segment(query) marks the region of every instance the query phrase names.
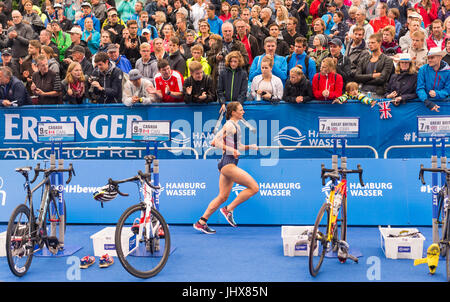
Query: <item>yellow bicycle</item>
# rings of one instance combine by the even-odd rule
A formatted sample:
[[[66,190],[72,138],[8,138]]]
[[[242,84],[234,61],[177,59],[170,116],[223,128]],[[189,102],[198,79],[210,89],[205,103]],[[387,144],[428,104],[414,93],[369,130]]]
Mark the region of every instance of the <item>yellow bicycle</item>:
[[[326,253],[332,251],[337,252],[339,261],[343,264],[349,258],[357,263],[359,259],[349,254],[349,246],[346,241],[347,237],[347,174],[355,173],[359,174],[359,180],[362,186],[364,186],[362,178],[363,171],[359,163],[356,170],[347,170],[346,168],[326,169],[322,163],[321,172],[322,183],[325,187],[325,180],[328,178],[332,179],[329,183],[330,191],[324,204],[322,205],[315,221],[314,227],[309,239],[310,248],[309,253],[309,268],[310,274],[314,277],[318,274]],[[314,256],[316,248],[318,251],[318,256]]]

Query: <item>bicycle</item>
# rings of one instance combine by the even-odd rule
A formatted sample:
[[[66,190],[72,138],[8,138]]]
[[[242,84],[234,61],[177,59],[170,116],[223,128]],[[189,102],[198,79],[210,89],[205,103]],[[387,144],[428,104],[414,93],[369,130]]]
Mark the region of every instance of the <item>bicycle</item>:
[[[136,182],[138,186],[138,191],[143,192],[143,199],[140,194],[140,203],[131,206],[123,212],[116,225],[115,238],[115,244],[117,255],[123,267],[131,274],[140,278],[149,278],[154,276],[162,270],[166,263],[170,254],[170,248],[171,244],[169,228],[163,217],[155,206],[159,197],[160,187],[151,184],[152,170],[151,166],[155,156],[149,155],[144,157],[146,169],[146,174],[139,170],[137,175],[133,177],[121,180],[115,180],[109,179],[107,184],[102,191],[94,195],[95,200],[103,202],[112,200],[117,194],[123,196],[129,196],[129,194],[124,193],[119,190],[119,184],[130,182]],[[156,168],[154,165],[153,169],[154,173]]]
[[[56,254],[60,251],[64,249],[64,234],[66,226],[66,210],[65,201],[61,199],[60,190],[50,182],[50,178],[54,173],[69,172],[69,177],[65,184],[69,184],[75,172],[71,163],[68,169],[58,168],[53,164],[47,169],[41,169],[39,162],[34,169],[35,174],[33,179],[29,181],[29,172],[33,170],[32,167],[22,167],[14,170],[25,177],[25,182],[26,198],[24,203],[17,206],[14,210],[9,220],[6,235],[6,249],[8,264],[11,271],[16,276],[21,277],[27,273],[32,261],[33,255],[45,246],[52,254]],[[40,205],[36,216],[33,205],[33,193],[43,185],[43,191]],[[31,190],[31,184],[35,182],[38,176],[42,171],[44,174],[44,179]],[[47,221],[50,222],[51,229],[49,236],[47,228]],[[59,237],[56,233],[56,228],[59,228]]]
[[[309,255],[309,269],[310,273],[313,277],[317,276],[324,259],[326,253],[330,251],[337,252],[339,261],[343,263],[349,258],[358,264],[358,259],[349,253],[349,246],[347,242],[347,174],[355,173],[359,173],[359,180],[362,186],[364,186],[362,175],[363,171],[358,163],[357,170],[349,170],[345,168],[346,164],[344,158],[342,158],[344,168],[327,169],[322,163],[321,170],[322,183],[325,187],[325,179],[331,178],[330,187],[330,192],[320,209],[315,221],[313,231],[309,235],[309,242],[310,246]],[[318,251],[318,256],[313,256],[317,247]]]
[[[450,282],[450,229],[449,196],[450,192],[449,188],[450,178],[450,170],[446,168],[425,168],[421,163],[420,169],[419,178],[424,186],[426,183],[424,179],[424,172],[432,172],[445,173],[446,179],[444,186],[440,190],[438,194],[437,203],[437,211],[438,211],[436,224],[442,225],[442,232],[441,237],[438,243],[440,250],[440,255],[446,258],[446,267],[447,281]]]

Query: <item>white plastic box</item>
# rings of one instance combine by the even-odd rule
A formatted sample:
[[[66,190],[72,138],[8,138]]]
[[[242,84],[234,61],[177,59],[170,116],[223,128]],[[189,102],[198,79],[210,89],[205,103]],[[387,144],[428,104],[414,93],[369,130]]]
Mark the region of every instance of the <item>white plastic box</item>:
[[[420,231],[416,228],[391,228],[390,226],[385,228],[379,226],[380,235],[381,243],[381,247],[385,254],[386,258],[393,259],[417,259],[423,257],[423,242],[425,241],[425,237],[420,232],[416,238],[410,237],[387,237],[390,235],[399,235],[401,231],[406,231],[410,234]]]
[[[100,257],[104,255],[104,254],[108,254],[113,257],[117,257],[115,245],[115,227],[107,227],[89,237],[93,240],[94,255]],[[130,228],[129,232],[122,232],[122,239],[124,236],[126,240],[122,240],[122,249],[125,253],[129,251],[131,246],[135,245],[135,237]]]
[[[6,246],[5,248],[6,242],[6,231],[1,233],[0,234],[0,257],[6,257]]]
[[[282,226],[282,230],[281,233],[283,241],[283,246],[284,256],[309,256],[309,243],[307,244],[296,245],[297,242],[301,240],[308,240],[307,231],[312,232],[314,226]],[[317,246],[313,254],[316,256],[318,255],[318,249]]]

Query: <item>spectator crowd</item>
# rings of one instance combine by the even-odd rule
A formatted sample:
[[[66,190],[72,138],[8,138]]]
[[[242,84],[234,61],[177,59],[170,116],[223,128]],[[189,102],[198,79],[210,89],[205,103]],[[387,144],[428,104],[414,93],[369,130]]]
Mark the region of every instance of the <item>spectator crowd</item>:
[[[165,102],[201,103],[238,101],[242,103],[248,100],[271,102],[305,103],[314,100],[339,104],[354,100],[373,107],[378,99],[389,99],[397,106],[413,99],[420,99],[430,110],[439,111],[436,100],[445,100],[450,94],[450,0],[319,0],[203,0],[105,0],[92,0],[85,2],[73,0],[5,0],[0,5],[0,66],[0,102],[5,107],[25,105],[103,103],[122,103],[128,106]]]

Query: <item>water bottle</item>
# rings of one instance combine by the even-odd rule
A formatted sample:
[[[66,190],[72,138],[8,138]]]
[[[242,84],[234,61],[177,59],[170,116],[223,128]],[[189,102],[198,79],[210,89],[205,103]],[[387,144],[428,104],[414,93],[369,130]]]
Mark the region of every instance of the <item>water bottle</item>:
[[[337,194],[334,196],[333,207],[333,215],[336,216],[338,215],[338,212],[340,208],[342,201],[342,196],[341,194]]]

